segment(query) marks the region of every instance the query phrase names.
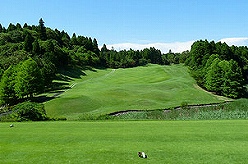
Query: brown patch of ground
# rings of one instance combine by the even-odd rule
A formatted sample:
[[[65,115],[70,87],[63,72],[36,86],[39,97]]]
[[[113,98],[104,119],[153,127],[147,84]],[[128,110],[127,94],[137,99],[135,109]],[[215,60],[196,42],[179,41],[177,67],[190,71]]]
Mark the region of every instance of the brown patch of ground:
[[[203,91],[214,96],[219,100],[226,101],[233,101],[233,99],[222,96],[217,95],[211,92],[207,91],[196,84],[194,84],[194,86],[195,88]]]

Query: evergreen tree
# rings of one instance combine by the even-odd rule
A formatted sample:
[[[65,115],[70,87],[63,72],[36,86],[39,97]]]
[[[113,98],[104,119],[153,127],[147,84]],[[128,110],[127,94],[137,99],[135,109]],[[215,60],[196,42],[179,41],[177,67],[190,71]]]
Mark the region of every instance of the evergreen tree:
[[[0,25],[0,34],[3,30],[3,28],[1,24]]]
[[[30,52],[31,52],[33,48],[32,49],[33,38],[30,33],[27,32],[27,33],[24,40],[24,50]]]
[[[84,47],[88,50],[93,51],[93,45],[91,37],[87,38],[86,39],[86,43],[85,41]]]
[[[74,45],[78,45],[79,44],[77,38],[76,34],[74,32],[73,35],[70,41],[71,44]]]
[[[48,40],[46,50],[48,52],[54,52],[55,51],[55,47],[52,41],[53,40]]]
[[[27,23],[24,23],[23,28],[27,28],[28,27]]]
[[[151,63],[156,64],[161,64],[162,62],[162,56],[161,51],[154,48],[155,47],[150,47],[150,49],[148,51],[148,59],[149,59]]]
[[[16,30],[16,26],[14,24],[10,23],[7,29],[8,32]]]
[[[16,27],[17,30],[22,30],[22,28],[19,22],[18,24],[17,22]]]
[[[27,29],[32,30],[32,27],[30,26],[26,23],[24,23],[23,28],[24,30],[24,28]]]
[[[108,52],[109,50],[107,48],[106,44],[103,44],[103,47],[101,48],[101,52]]]
[[[63,30],[61,33],[61,39],[63,43],[64,46],[68,48],[70,48],[70,36],[67,34],[69,33],[67,33]]]
[[[33,54],[38,55],[40,54],[41,50],[40,51],[40,46],[38,40],[37,39],[33,42],[32,46],[32,50]]]
[[[38,32],[39,36],[40,39],[44,41],[45,40],[47,39],[46,30],[46,26],[45,28],[44,24],[45,23],[42,18],[39,20]]]
[[[109,51],[106,46],[106,44],[103,44],[103,47],[101,49],[99,59],[100,59],[100,63],[102,67],[107,67],[107,54]]]
[[[100,50],[99,50],[97,41],[94,37],[93,42],[93,52],[98,55],[99,55]]]

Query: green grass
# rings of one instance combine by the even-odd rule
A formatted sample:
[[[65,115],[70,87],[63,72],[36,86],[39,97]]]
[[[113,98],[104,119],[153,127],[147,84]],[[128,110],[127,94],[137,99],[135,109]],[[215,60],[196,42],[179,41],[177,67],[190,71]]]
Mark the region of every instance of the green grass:
[[[145,67],[140,67],[125,69],[108,69],[91,71],[89,70],[85,71],[86,76],[81,76],[81,78],[77,78],[69,83],[74,87],[71,89],[66,91],[57,98],[45,103],[45,109],[50,117],[65,117],[70,120],[77,120],[84,116],[86,112],[88,114],[98,115],[105,114],[117,111],[134,109],[143,110],[161,109],[178,106],[183,102],[187,102],[189,104],[197,104],[224,101],[220,98],[208,93],[196,86],[195,80],[189,75],[187,67],[180,65],[165,66],[155,65],[150,65]]]
[[[248,131],[247,126],[248,122],[244,120],[237,120],[229,121],[226,120],[222,121],[131,121],[79,122],[33,122],[15,123],[14,128],[10,128],[8,123],[0,123],[1,138],[0,143],[0,163],[4,164],[7,163],[23,163],[27,164],[32,163],[128,163],[178,163],[182,164],[205,163],[223,163],[227,164],[244,163],[248,163],[248,158],[247,154],[248,150]],[[137,151],[145,151],[148,155],[148,159],[142,159],[137,156]]]
[[[153,110],[134,112],[130,112],[120,113],[119,115],[113,116],[109,116],[108,119],[123,120],[231,120],[244,119],[248,119],[248,99],[239,99],[232,102],[225,103],[221,104],[219,104],[216,106],[203,106],[195,107],[185,106],[183,107],[179,110],[172,109],[168,110]]]

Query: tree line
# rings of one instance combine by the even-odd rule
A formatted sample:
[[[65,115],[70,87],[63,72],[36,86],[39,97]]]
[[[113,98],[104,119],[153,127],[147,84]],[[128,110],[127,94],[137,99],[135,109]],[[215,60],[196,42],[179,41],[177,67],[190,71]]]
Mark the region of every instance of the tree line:
[[[212,41],[210,42],[206,40],[200,40],[195,42],[194,42],[191,48],[189,55],[185,61],[185,64],[191,68],[191,74],[196,80],[199,85],[209,91],[214,92],[219,95],[222,95],[228,97],[234,98],[238,98],[244,96],[246,90],[244,86],[246,84],[248,76],[248,48],[245,46],[239,46],[241,47],[233,46],[229,47],[226,43],[216,42]]]
[[[145,65],[148,63],[160,64],[183,63],[189,52],[187,51],[181,54],[170,52],[162,55],[161,51],[153,47],[140,50],[127,50],[117,51],[113,49],[108,49],[105,44],[99,50],[97,40],[94,38],[77,35],[75,33],[71,36],[65,31],[54,30],[48,27],[45,27],[45,23],[41,17],[37,25],[29,25],[26,23],[22,26],[18,23],[15,25],[10,23],[7,29],[0,24],[0,76],[1,80],[0,87],[0,94],[1,100],[0,104],[15,104],[23,100],[31,98],[35,95],[43,92],[50,88],[54,79],[56,78],[56,73],[61,69],[66,69],[69,67],[78,68],[82,68],[86,66],[101,68],[127,68]]]

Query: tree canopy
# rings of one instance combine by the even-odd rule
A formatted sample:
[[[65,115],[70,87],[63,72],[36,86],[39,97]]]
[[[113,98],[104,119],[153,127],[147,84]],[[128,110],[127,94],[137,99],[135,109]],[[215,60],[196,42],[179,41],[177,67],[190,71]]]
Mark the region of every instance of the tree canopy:
[[[238,98],[243,96],[245,91],[244,85],[247,80],[248,71],[247,67],[248,63],[248,48],[244,46],[239,47],[233,46],[229,47],[226,43],[216,42],[218,43],[200,40],[193,43],[191,50],[188,57],[185,62],[186,65],[190,66],[192,75],[197,81],[199,85],[203,87],[212,92],[225,96],[233,98]]]

